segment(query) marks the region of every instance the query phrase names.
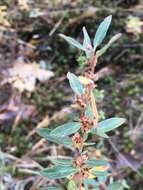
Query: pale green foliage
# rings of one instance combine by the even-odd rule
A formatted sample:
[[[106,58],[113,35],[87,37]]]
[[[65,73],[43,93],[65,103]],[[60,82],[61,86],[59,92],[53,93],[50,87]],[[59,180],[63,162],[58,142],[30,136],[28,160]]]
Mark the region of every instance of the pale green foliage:
[[[59,34],[60,36],[60,37],[64,38],[67,42],[76,47],[79,49],[84,50],[83,46],[77,41],[74,39],[70,37],[63,34]]]
[[[70,85],[72,89],[75,93],[75,94],[79,95],[83,94],[84,90],[84,88],[82,84],[80,82],[77,76],[72,73],[68,72],[67,75],[67,77],[69,80]]]
[[[107,17],[103,20],[103,23],[102,21],[98,28],[95,35],[93,42],[94,46],[94,49],[96,49],[102,42],[105,37],[111,23],[112,17],[111,15]]]
[[[68,137],[63,137],[65,138],[61,137],[56,138],[58,137],[56,136],[50,135],[50,131],[49,133],[50,130],[47,128],[39,128],[38,130],[37,128],[37,133],[41,136],[49,141],[59,144],[61,144],[65,146],[69,146],[73,145],[72,140]]]
[[[120,38],[122,34],[120,33],[118,34],[117,34],[111,38],[109,42],[101,49],[96,52],[97,58],[104,54],[112,44]]]
[[[101,131],[105,133],[106,132],[108,132],[120,126],[124,123],[125,123],[125,119],[123,118],[114,117],[114,118],[107,119],[98,123],[97,131]]]
[[[86,84],[81,81],[75,74],[68,72],[67,77],[69,81],[70,86],[75,94],[76,98],[84,103],[84,104],[81,108],[83,107],[80,118],[73,122],[66,123],[51,130],[46,128],[37,130],[38,134],[40,135],[49,141],[66,146],[67,147],[74,148],[82,158],[83,151],[83,147],[88,146],[94,145],[96,143],[87,141],[90,134],[101,137],[106,138],[110,138],[106,133],[111,131],[122,125],[125,121],[125,119],[117,117],[110,118],[99,122],[94,120],[98,115],[96,109],[96,105],[95,100],[102,99],[104,95],[103,91],[93,90],[94,86],[92,89],[93,82],[90,78],[82,77],[87,81],[91,81]],[[85,51],[87,60],[91,58],[92,65],[94,65],[94,56],[99,57],[122,35],[118,34],[112,37],[110,41],[102,48],[96,52],[96,48],[101,44],[105,37],[109,28],[113,16],[107,16],[99,26],[94,37],[93,44],[85,27],[83,27],[83,36],[84,34],[83,44],[81,44],[77,41],[71,37],[61,34],[59,35],[67,41],[67,42],[81,50]],[[84,161],[84,166],[87,167],[90,172],[89,174],[94,177],[93,179],[87,178],[83,180],[84,190],[88,190],[92,186],[95,190],[99,190],[100,185],[105,182],[108,175],[108,169],[109,165],[108,160],[88,159]],[[41,175],[50,179],[58,179],[68,177],[75,174],[81,172],[80,166],[76,165],[75,158],[73,159],[54,159],[50,161],[54,164],[54,166],[42,170]],[[122,190],[126,186],[122,184],[124,183],[116,182],[109,185],[105,190]],[[66,189],[70,190],[76,190],[77,188],[75,182],[70,179]],[[89,125],[89,127],[85,133],[82,127],[86,127],[83,120],[81,120],[82,116],[86,119],[86,125]],[[57,187],[50,187],[51,189],[47,188],[46,190],[57,190]],[[81,146],[82,147],[77,147],[79,141]],[[74,141],[74,138],[78,138],[78,141]],[[95,176],[99,181],[94,180]]]
[[[87,160],[86,162],[87,166],[91,167],[92,169],[92,167],[101,166],[107,166],[108,164],[108,162],[104,160],[98,160],[92,159],[94,160]]]
[[[83,32],[84,36],[83,47],[86,49],[90,47],[92,47],[91,41],[87,31],[85,27],[83,27]]]
[[[114,118],[107,119],[98,123],[98,126],[96,128],[92,128],[91,133],[92,131],[92,133],[104,138],[109,138],[107,134],[106,133],[120,126],[124,123],[125,123],[125,119],[123,118],[114,117]]]
[[[111,15],[107,17],[101,23],[98,28],[95,34],[94,40],[93,41],[93,45],[92,43],[88,33],[85,27],[83,27],[83,34],[84,38],[83,41],[83,45],[79,43],[79,42],[72,38],[68,36],[61,34],[60,33],[60,37],[64,38],[68,43],[76,47],[81,50],[82,50],[86,53],[86,57],[89,58],[93,56],[94,52],[95,52],[97,47],[101,44],[104,39],[106,35],[108,30],[111,23],[112,17],[112,15]],[[104,54],[113,43],[120,38],[121,34],[120,33],[112,37],[110,41],[102,48],[96,52],[97,58]]]
[[[126,189],[124,188],[129,189],[129,187],[125,180],[121,180],[123,181],[114,182],[108,185],[109,186],[105,189],[108,190],[116,190],[114,189],[118,190],[122,190]]]
[[[41,172],[42,176],[49,178],[47,179],[53,179],[51,180],[56,179],[57,179],[66,177],[75,173],[77,173],[78,170],[75,168],[68,166],[63,167],[65,166],[55,166],[51,168],[43,169]]]
[[[73,162],[72,164],[72,160],[66,159],[50,159],[52,160],[50,161],[56,165],[65,166],[72,166]]]
[[[73,190],[77,189],[75,182],[72,180],[70,180],[67,187],[68,190]]]
[[[52,136],[54,136],[59,137],[57,136],[61,137],[64,137],[72,134],[78,131],[81,127],[81,123],[77,122],[72,122],[65,124],[58,127],[53,130],[50,134]]]

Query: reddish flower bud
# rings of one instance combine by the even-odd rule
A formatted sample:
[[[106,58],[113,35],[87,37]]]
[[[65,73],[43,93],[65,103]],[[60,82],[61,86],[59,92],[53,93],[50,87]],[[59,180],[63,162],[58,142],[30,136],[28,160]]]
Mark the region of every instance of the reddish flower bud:
[[[75,147],[79,148],[78,149],[83,146],[83,142],[84,142],[82,137],[81,137],[79,133],[76,133],[72,138],[73,141],[75,145]]]

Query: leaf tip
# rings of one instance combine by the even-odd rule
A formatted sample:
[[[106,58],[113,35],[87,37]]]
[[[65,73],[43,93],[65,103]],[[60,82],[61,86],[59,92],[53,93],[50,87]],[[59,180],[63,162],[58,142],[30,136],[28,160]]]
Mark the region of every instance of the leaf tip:
[[[121,118],[121,122],[124,123],[126,123],[126,119],[125,118]]]
[[[111,23],[112,19],[112,15],[107,16],[105,19],[108,19]]]
[[[112,20],[112,15],[110,15],[106,17],[103,22],[104,22],[104,21],[108,23],[108,25],[110,25]]]
[[[83,33],[86,31],[86,27],[84,26],[82,27]]]
[[[67,75],[68,80],[71,74],[71,72],[68,72]]]
[[[63,34],[59,33],[58,35],[61,37],[63,37]]]

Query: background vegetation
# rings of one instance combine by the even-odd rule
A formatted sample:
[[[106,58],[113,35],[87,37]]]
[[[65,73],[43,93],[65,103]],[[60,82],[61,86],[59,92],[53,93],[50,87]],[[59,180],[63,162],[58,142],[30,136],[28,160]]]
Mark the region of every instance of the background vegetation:
[[[100,157],[103,155],[111,159],[113,174],[116,179],[125,179],[132,190],[137,186],[139,190],[143,190],[143,182],[142,178],[143,168],[143,151],[141,151],[143,146],[142,140],[143,134],[143,95],[142,88],[143,78],[142,74],[143,62],[143,12],[142,14],[143,4],[142,0],[72,0],[24,0],[4,0],[0,2],[0,111],[0,189],[35,189],[38,187],[61,183],[61,181],[55,181],[51,182],[42,178],[37,174],[41,167],[50,165],[50,159],[58,154],[65,157],[71,155],[70,151],[65,149],[61,146],[56,146],[42,139],[35,133],[35,129],[45,127],[53,128],[66,121],[72,117],[72,110],[74,109],[71,89],[70,89],[66,79],[66,74],[69,70],[75,73],[80,73],[83,66],[83,55],[74,48],[67,45],[63,40],[59,38],[58,34],[63,33],[76,38],[80,41],[82,38],[81,28],[85,25],[92,37],[98,25],[105,17],[111,14],[113,15],[113,21],[105,43],[107,42],[109,38],[118,32],[123,34],[121,39],[115,43],[99,61],[96,72],[98,73],[97,90],[95,92],[98,102],[101,118],[106,118],[116,115],[126,118],[127,122],[124,126],[112,133],[110,141],[102,141],[96,148],[90,148],[90,152],[93,156]]]

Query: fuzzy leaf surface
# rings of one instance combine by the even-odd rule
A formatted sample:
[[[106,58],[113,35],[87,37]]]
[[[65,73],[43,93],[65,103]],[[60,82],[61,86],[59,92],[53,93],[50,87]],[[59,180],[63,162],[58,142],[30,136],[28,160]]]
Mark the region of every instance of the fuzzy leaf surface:
[[[54,143],[61,144],[67,146],[71,146],[73,144],[71,139],[68,137],[63,137],[65,138],[61,137],[58,137],[58,138],[54,136],[50,135],[51,130],[50,130],[47,128],[39,128],[38,130],[37,128],[37,133],[44,138],[49,141],[53,142]]]
[[[83,27],[83,31],[84,37],[83,46],[85,49],[89,47],[90,45],[92,47],[90,38],[88,33],[85,27]]]
[[[112,118],[110,118],[105,120],[98,123],[97,130],[98,133],[105,133],[110,131],[120,126],[124,123],[125,123],[125,119],[124,118],[114,117]]]
[[[90,187],[94,187],[91,189],[98,190],[99,190],[99,186],[100,184],[96,181],[93,179],[85,179],[84,182],[85,190],[89,190]]]
[[[107,166],[108,164],[108,162],[104,160],[99,160],[91,159],[93,160],[88,160],[86,161],[86,165],[89,167],[104,166]]]
[[[116,190],[114,189],[119,190],[123,190],[124,189],[123,186],[121,182],[115,182],[109,185],[108,186],[106,189],[107,190]]]
[[[78,48],[79,49],[84,50],[83,46],[77,41],[74,39],[70,37],[63,34],[59,34],[59,36],[66,40],[68,43]]]
[[[108,171],[93,171],[90,173],[94,176],[107,176],[108,175]]]
[[[73,190],[77,189],[75,182],[72,180],[70,180],[67,187],[68,190]]]
[[[50,161],[56,165],[67,166],[72,166],[72,160],[66,159],[53,159]]]
[[[63,178],[76,173],[78,170],[76,168],[72,167],[64,166],[66,167],[62,166],[55,166],[55,167],[44,169],[41,171],[41,175],[50,179],[58,179]]]
[[[64,190],[59,187],[54,187],[50,186],[52,187],[45,187],[38,189],[41,190]]]
[[[121,33],[120,33],[118,34],[117,34],[111,38],[109,42],[101,49],[96,52],[97,59],[99,57],[106,52],[111,45],[121,37]]]
[[[72,89],[75,93],[75,94],[79,96],[83,94],[84,90],[84,88],[79,79],[75,74],[68,72],[67,75],[67,77],[69,80],[70,85]]]
[[[89,104],[86,108],[85,112],[85,116],[89,119],[93,119],[94,117],[91,106]]]
[[[94,45],[94,49],[96,49],[102,42],[105,37],[111,23],[112,18],[111,14],[110,16],[106,17],[100,24],[96,32],[93,43]]]
[[[81,125],[81,123],[79,122],[70,122],[65,124],[64,124],[56,128],[50,132],[50,134],[51,136],[64,137],[72,134],[76,132],[80,129]]]

